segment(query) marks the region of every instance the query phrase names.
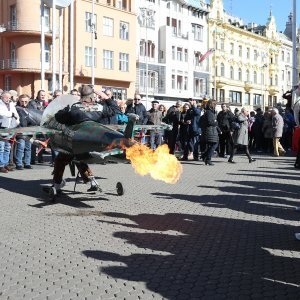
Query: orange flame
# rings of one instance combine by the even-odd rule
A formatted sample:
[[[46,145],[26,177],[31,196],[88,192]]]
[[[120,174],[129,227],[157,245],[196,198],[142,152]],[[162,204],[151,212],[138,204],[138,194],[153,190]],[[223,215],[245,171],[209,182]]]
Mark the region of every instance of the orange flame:
[[[182,167],[174,155],[169,154],[169,150],[167,145],[160,146],[154,151],[146,146],[142,144],[137,143],[130,147],[126,149],[126,158],[130,160],[133,167],[138,174],[144,176],[148,174],[153,178],[157,180],[161,180],[167,183],[175,184],[179,179],[182,172]]]

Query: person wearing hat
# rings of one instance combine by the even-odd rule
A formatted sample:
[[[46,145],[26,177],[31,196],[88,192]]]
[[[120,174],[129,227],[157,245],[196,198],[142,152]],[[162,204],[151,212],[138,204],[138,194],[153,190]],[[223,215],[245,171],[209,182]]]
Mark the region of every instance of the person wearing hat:
[[[110,105],[112,101],[106,94],[101,91],[94,91],[93,87],[89,85],[83,85],[81,89],[81,97],[80,102],[75,103],[70,107],[69,105],[55,114],[56,121],[67,126],[72,125],[79,124],[85,121],[94,121],[102,124],[106,122],[106,119],[114,115],[120,111],[118,107],[115,111],[115,107]],[[55,159],[53,175],[53,181],[54,187],[58,193],[65,184],[63,180],[63,174],[66,166],[73,160],[74,156],[70,154],[59,152]],[[87,164],[83,162],[75,163],[82,178],[85,183],[89,182],[92,186],[87,191],[97,191],[96,183],[92,180],[93,174],[91,170]],[[102,99],[102,103],[105,102],[108,108],[104,111],[99,104],[95,103],[95,94]]]
[[[162,121],[162,113],[159,109],[159,101],[155,100],[151,101],[152,107],[148,112],[148,125],[160,125]],[[158,130],[151,130],[150,135],[150,143],[151,149],[155,150],[158,145],[161,145],[162,141],[162,132]]]

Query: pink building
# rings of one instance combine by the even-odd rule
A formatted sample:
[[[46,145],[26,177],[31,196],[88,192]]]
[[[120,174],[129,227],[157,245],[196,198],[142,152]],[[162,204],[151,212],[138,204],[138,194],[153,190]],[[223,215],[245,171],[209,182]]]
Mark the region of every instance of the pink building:
[[[74,65],[73,69],[74,77],[74,88],[78,87],[83,83],[92,83],[92,36],[94,40],[94,69],[95,87],[100,88],[111,88],[117,98],[133,97],[134,92],[136,72],[135,53],[136,27],[136,16],[134,10],[135,5],[134,0],[124,0],[120,1],[112,0],[94,0],[94,12],[95,16],[92,20],[92,0],[74,0]],[[41,0],[1,0],[0,5],[0,88],[7,90],[14,89],[20,94],[27,93],[33,97],[42,86],[41,77]],[[58,71],[62,65],[62,87],[65,93],[70,91],[70,7],[61,10],[62,25],[61,29],[62,49],[61,56],[59,52],[59,32],[60,28],[59,9],[56,10],[56,24],[57,32],[55,36],[56,62],[55,66],[56,72],[56,81],[58,81]],[[45,73],[44,90],[51,92],[52,86],[52,8],[44,5],[44,14],[45,47],[44,51]],[[60,88],[59,83],[55,82],[55,88]],[[94,34],[92,28],[94,23]]]

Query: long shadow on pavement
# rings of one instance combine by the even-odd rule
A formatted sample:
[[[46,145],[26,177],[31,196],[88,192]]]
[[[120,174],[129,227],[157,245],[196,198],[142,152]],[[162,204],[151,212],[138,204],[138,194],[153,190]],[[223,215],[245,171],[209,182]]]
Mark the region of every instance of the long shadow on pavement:
[[[93,208],[94,206],[89,205],[84,202],[98,200],[104,200],[108,201],[108,199],[103,197],[95,196],[90,194],[86,194],[86,196],[73,198],[72,195],[77,194],[85,194],[77,192],[67,191],[60,197],[58,197],[54,203],[50,201],[49,197],[44,193],[43,194],[41,185],[45,185],[49,184],[49,180],[32,180],[25,178],[24,180],[13,178],[5,177],[1,177],[0,188],[6,190],[10,192],[21,194],[21,195],[33,197],[37,199],[39,203],[32,205],[28,204],[29,206],[37,208],[42,208],[49,205],[61,204],[77,208]]]
[[[300,261],[299,257],[300,243],[293,239],[294,227],[272,223],[184,214],[172,213],[164,215],[145,214],[131,215],[111,212],[104,215],[114,219],[110,223],[122,225],[131,232],[121,231],[114,234],[115,238],[126,240],[126,244],[134,245],[143,251],[153,251],[153,254],[140,253],[124,255],[114,252],[109,252],[94,250],[83,251],[84,255],[95,260],[121,263],[127,266],[113,266],[99,267],[99,271],[112,277],[130,281],[145,282],[147,289],[159,294],[166,299],[255,299],[274,298],[283,299],[287,297],[291,299],[299,299],[300,295],[299,285],[300,281]],[[128,219],[137,225],[128,224]],[[135,228],[140,232],[133,232]],[[103,223],[107,220],[98,220]],[[148,229],[156,232],[147,232]]]

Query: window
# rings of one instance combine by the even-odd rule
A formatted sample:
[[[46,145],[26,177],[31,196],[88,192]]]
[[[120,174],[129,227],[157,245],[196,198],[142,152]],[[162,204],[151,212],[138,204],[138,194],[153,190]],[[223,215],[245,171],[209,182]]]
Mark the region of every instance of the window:
[[[103,35],[106,36],[113,36],[113,19],[107,17],[103,17]]]
[[[278,75],[275,75],[275,85],[278,86]]]
[[[12,89],[12,79],[11,75],[5,75],[4,80],[4,90],[8,91]]]
[[[230,70],[230,79],[234,79],[234,69],[231,65]]]
[[[287,62],[290,63],[290,52],[288,52],[287,55]]]
[[[9,45],[10,49],[10,54],[9,67],[12,68],[17,68],[16,52],[16,47],[14,43],[10,43]]]
[[[220,40],[220,50],[223,51],[224,51],[224,40],[222,37]]]
[[[221,63],[220,68],[220,75],[224,77],[225,75],[225,68],[224,63]]]
[[[194,81],[194,92],[195,96],[199,96],[198,97],[206,93],[205,87],[206,87],[205,79],[201,78],[195,78]]]
[[[125,53],[119,53],[119,70],[122,71],[128,72],[129,70],[129,54]]]
[[[88,32],[92,32],[94,26],[94,31],[96,31],[97,25],[97,17],[95,13],[94,16],[94,20],[92,17],[92,13],[88,12],[85,12],[85,31]]]
[[[172,46],[172,59],[175,60],[175,46]]]
[[[50,31],[50,8],[45,6],[44,9],[44,26],[46,31]]]
[[[177,34],[177,20],[176,19],[172,19],[172,25],[171,23],[172,28],[172,32],[173,36],[176,36]]]
[[[45,62],[46,64],[50,64],[50,56],[51,58],[50,53],[50,47],[49,43],[45,42]]]
[[[240,44],[239,49],[239,57],[242,57],[242,46]]]
[[[224,89],[220,89],[219,92],[219,97],[218,101],[223,102],[225,101],[225,90]]]
[[[285,54],[283,50],[281,53],[281,58],[282,62],[284,62],[285,56]]]
[[[192,24],[192,33],[194,37],[194,40],[202,41],[203,39],[203,26],[195,24]]]
[[[250,59],[250,48],[247,48],[247,59]]]
[[[178,90],[182,90],[183,88],[183,77],[181,75],[177,75],[177,88]]]
[[[119,34],[120,39],[125,40],[129,40],[129,23],[121,21],[120,24],[120,36]]]
[[[85,66],[90,67],[92,66],[92,47],[85,47]],[[94,48],[94,67],[96,67],[96,48]]]
[[[184,49],[184,61],[187,62],[188,62],[188,49]]]
[[[287,76],[288,74],[288,83],[291,83],[291,72],[289,70]]]
[[[233,91],[229,91],[229,96],[231,104],[232,103],[241,103],[241,92]]]
[[[257,50],[254,50],[254,61],[257,61],[258,57],[258,53]]]
[[[248,81],[249,83],[250,79],[250,71],[248,70],[246,70],[246,81]]]
[[[253,76],[253,80],[256,85],[257,83],[257,73],[258,72],[254,71]]]
[[[250,105],[250,93],[245,93],[244,101],[244,105]]]
[[[177,48],[177,60],[179,61],[183,61],[183,49],[178,47]]]
[[[113,69],[113,51],[107,50],[103,50],[103,68],[106,69]]]
[[[286,71],[282,70],[282,74],[281,78],[282,76],[282,81],[284,81],[285,77],[285,72]]]
[[[241,81],[242,81],[242,70],[240,67],[238,70],[238,80]]]
[[[175,75],[172,75],[172,89],[175,89]]]
[[[261,105],[262,101],[261,102],[262,98],[262,95],[260,94],[254,94],[253,97],[253,105]]]
[[[186,75],[184,78],[184,90],[187,90],[188,88],[188,78]]]
[[[234,43],[230,43],[230,54],[233,55],[234,55]]]
[[[12,30],[13,28],[13,30],[17,28],[17,14],[16,5],[11,5],[10,8],[10,24]]]

